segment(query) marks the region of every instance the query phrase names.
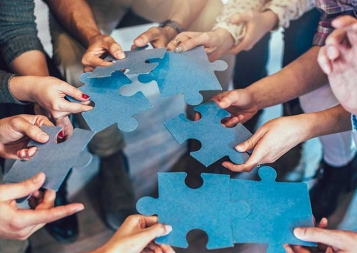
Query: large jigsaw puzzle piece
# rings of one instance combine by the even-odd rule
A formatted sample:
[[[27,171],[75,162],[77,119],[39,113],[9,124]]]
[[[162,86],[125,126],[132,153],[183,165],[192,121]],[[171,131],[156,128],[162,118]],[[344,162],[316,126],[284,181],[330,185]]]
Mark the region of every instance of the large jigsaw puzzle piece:
[[[112,65],[105,67],[100,66],[96,67],[93,71],[89,76],[89,78],[94,78],[111,76],[111,74],[117,71],[128,69],[127,74],[140,74],[149,73],[159,64],[156,62],[146,62],[149,60],[154,59],[158,59],[163,58],[166,52],[166,48],[159,48],[155,49],[139,50],[129,51],[125,51],[126,58],[119,60],[110,55],[105,58],[105,61],[113,61]]]
[[[244,141],[251,137],[252,135],[242,124],[238,124],[235,128],[229,128],[225,127],[221,124],[221,120],[226,117],[230,116],[229,112],[223,109],[219,108],[217,104],[213,102],[208,102],[195,107],[193,108],[200,113],[202,117],[199,121],[189,121],[184,114],[182,114],[164,123],[164,124],[178,143],[182,144],[186,139],[195,139],[201,142],[201,149],[192,153],[190,155],[206,166],[208,166],[221,158],[228,155],[231,161],[237,164],[243,164],[249,157],[248,153],[242,153],[235,150],[235,145]]]
[[[58,133],[61,131],[61,127],[41,126],[41,129],[47,133],[50,137],[49,141],[43,144],[33,141],[29,142],[28,146],[37,146],[38,148],[36,155],[30,161],[22,161],[18,160],[14,163],[9,172],[5,175],[4,180],[5,182],[14,183],[20,182],[32,177],[40,172],[44,172],[46,175],[46,180],[43,186],[45,188],[55,190],[57,191],[69,171],[72,167],[81,168],[85,167],[92,161],[92,155],[85,150],[85,148],[95,133],[91,131],[79,129],[78,128],[74,129],[72,136],[64,142],[60,143],[56,143]]]
[[[83,112],[82,115],[91,129],[98,132],[117,122],[119,128],[123,131],[128,132],[132,131],[137,127],[138,123],[132,116],[138,113],[151,108],[152,106],[145,96],[140,91],[134,95],[129,97],[121,95],[119,90],[124,86],[133,83],[130,79],[120,71],[113,72],[111,76],[99,78],[88,78],[91,74],[90,72],[82,74],[80,77],[80,81],[86,85],[79,88],[80,90],[89,95],[92,102],[94,102],[95,106],[91,111]]]
[[[139,200],[136,206],[139,213],[146,215],[158,214],[159,222],[172,225],[173,231],[168,235],[156,239],[157,242],[187,249],[188,245],[186,238],[187,233],[194,229],[200,229],[206,232],[208,236],[207,248],[212,249],[229,247],[233,247],[233,240],[231,224],[231,217],[232,213],[240,217],[247,216],[250,210],[246,203],[241,201],[233,202],[230,201],[230,179],[228,175],[210,174],[202,174],[203,184],[200,188],[196,189],[188,188],[185,184],[186,173],[158,173],[159,194],[159,198],[144,197]]]
[[[293,235],[293,229],[297,227],[314,227],[312,212],[307,185],[304,183],[275,182],[276,173],[273,168],[266,166],[258,170],[261,181],[257,181],[237,179],[232,179],[231,185],[232,201],[237,201],[244,200],[251,206],[251,212],[243,219],[232,217],[232,224],[235,243],[268,243],[268,248],[267,253],[284,253],[283,244],[290,244],[310,246],[316,246],[315,243],[301,241]]]
[[[209,61],[203,46],[201,46],[186,52],[180,53],[176,53],[173,51],[168,51],[162,60],[159,61],[159,65],[150,73],[146,75],[139,75],[139,81],[145,83],[155,80],[157,83],[162,97],[164,98],[179,94],[184,94],[184,99],[187,104],[194,105],[200,104],[202,102],[203,98],[199,92],[205,90],[220,90],[222,89],[213,71],[224,71],[228,66],[226,62],[219,60],[212,63]]]

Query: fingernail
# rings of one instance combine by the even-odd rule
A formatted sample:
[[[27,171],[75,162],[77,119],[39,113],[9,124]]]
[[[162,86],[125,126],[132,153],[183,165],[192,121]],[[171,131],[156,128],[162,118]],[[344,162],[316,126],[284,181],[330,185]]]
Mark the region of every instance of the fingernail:
[[[244,150],[244,146],[242,145],[237,145],[236,148],[237,151],[243,151]]]
[[[116,52],[116,57],[120,59],[126,58],[125,57],[125,53],[123,52],[118,52],[117,54]]]
[[[169,234],[172,230],[172,226],[168,225],[165,225],[166,232],[165,235]]]
[[[86,94],[83,93],[82,96],[83,99],[88,99],[90,96]]]
[[[73,211],[78,212],[83,210],[84,208],[84,206],[82,205],[80,206],[75,206],[77,207],[73,208]]]
[[[227,165],[224,163],[222,163],[222,166],[228,169]]]
[[[40,174],[38,174],[32,179],[34,180],[32,180],[34,184],[38,183],[40,180]]]
[[[135,40],[134,43],[137,44],[143,44],[143,40],[139,38]]]
[[[299,228],[295,228],[293,232],[294,234],[297,238],[302,237],[302,230]]]
[[[48,138],[49,137],[46,133],[42,132],[39,134],[39,139],[42,141],[46,141]]]
[[[58,138],[62,139],[63,137],[64,139],[64,132],[62,129],[58,134]]]
[[[180,53],[184,51],[184,47],[181,45],[177,47],[176,46],[175,51],[176,53]]]

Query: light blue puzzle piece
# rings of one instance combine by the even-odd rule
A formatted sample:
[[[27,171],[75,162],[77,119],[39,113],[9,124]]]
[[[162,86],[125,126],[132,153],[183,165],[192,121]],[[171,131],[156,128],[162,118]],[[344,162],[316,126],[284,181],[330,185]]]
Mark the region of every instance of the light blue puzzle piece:
[[[116,71],[111,76],[100,78],[88,78],[91,74],[90,72],[81,74],[80,81],[86,85],[78,88],[90,96],[90,100],[94,102],[95,106],[91,111],[83,112],[82,115],[91,129],[98,132],[115,123],[117,123],[120,130],[127,132],[133,131],[138,125],[137,121],[132,117],[133,115],[151,108],[152,106],[143,94],[139,92],[134,95],[129,97],[123,96],[120,94],[119,90],[124,86],[132,83],[128,77],[119,71]]]
[[[75,128],[72,135],[68,140],[61,143],[56,143],[58,133],[61,129],[61,127],[40,126],[42,130],[49,134],[50,138],[48,142],[43,144],[31,140],[28,146],[37,146],[38,148],[37,152],[31,160],[27,161],[23,161],[17,160],[13,165],[8,173],[4,176],[4,181],[10,183],[17,183],[28,179],[34,176],[40,172],[44,172],[46,176],[46,180],[43,187],[47,189],[58,190],[69,171],[72,167],[79,168],[85,167],[92,161],[92,155],[85,150],[85,148],[95,133],[91,131]]]
[[[243,219],[232,217],[232,224],[235,243],[268,243],[267,253],[286,253],[282,244],[291,244],[309,246],[316,246],[315,243],[301,241],[292,234],[295,227],[314,227],[311,205],[308,192],[308,188],[305,183],[279,182],[275,182],[276,173],[273,168],[266,166],[258,170],[261,181],[257,181],[237,179],[232,179],[231,184],[232,201],[245,201],[251,206],[251,212]]]
[[[188,244],[186,238],[187,233],[194,229],[202,229],[208,236],[207,249],[215,249],[229,247],[233,247],[233,237],[231,225],[231,215],[234,214],[240,217],[247,216],[250,210],[249,207],[244,201],[230,202],[230,179],[228,175],[210,174],[202,174],[203,184],[200,188],[196,189],[188,188],[185,184],[186,173],[158,173],[159,198],[144,197],[139,200],[136,205],[138,212],[144,215],[149,215],[158,214],[159,222],[171,225],[173,229],[171,233],[165,236],[157,238],[156,242],[183,248],[187,248]]]
[[[149,74],[139,75],[138,80],[143,83],[150,82],[154,80],[157,82],[161,96],[164,98],[179,94],[184,94],[184,99],[187,104],[194,105],[200,104],[202,102],[203,98],[199,92],[205,90],[220,90],[222,89],[213,71],[224,71],[228,66],[226,62],[219,60],[212,63],[209,62],[208,58],[203,46],[201,46],[186,52],[180,53],[176,53],[173,51],[168,51],[162,60],[159,61],[159,65]]]
[[[149,73],[159,64],[157,63],[146,62],[151,59],[156,59],[163,58],[166,52],[166,48],[158,48],[156,49],[139,50],[131,51],[125,51],[126,58],[119,60],[110,55],[105,58],[105,61],[113,61],[114,63],[108,67],[97,66],[89,76],[89,78],[93,78],[106,77],[110,76],[114,72],[126,69],[128,69],[127,74],[138,74]]]
[[[197,121],[189,121],[183,113],[172,119],[165,122],[164,124],[169,131],[179,144],[181,144],[188,139],[195,139],[201,142],[202,146],[200,150],[189,153],[196,159],[204,165],[208,166],[221,158],[228,155],[231,161],[237,164],[243,164],[249,157],[248,153],[242,153],[235,150],[235,146],[251,137],[253,135],[241,124],[239,124],[233,128],[224,127],[221,123],[222,119],[231,115],[224,109],[219,108],[217,104],[213,102],[208,102],[195,107],[194,110],[198,111],[203,117]]]

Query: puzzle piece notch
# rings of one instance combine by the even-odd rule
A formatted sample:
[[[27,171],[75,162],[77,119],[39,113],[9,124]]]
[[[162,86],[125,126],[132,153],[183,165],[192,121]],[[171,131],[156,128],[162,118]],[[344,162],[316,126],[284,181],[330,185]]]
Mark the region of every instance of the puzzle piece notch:
[[[153,71],[148,74],[139,75],[138,80],[143,83],[151,82],[155,80],[157,83],[162,97],[164,98],[179,94],[184,94],[184,99],[187,104],[194,105],[200,104],[202,102],[203,98],[199,91],[208,90],[223,90],[213,71],[224,71],[229,66],[225,61],[218,60],[213,63],[209,62],[208,58],[203,46],[201,46],[194,49],[180,53],[176,53],[173,51],[168,51],[163,59],[159,60],[159,64]]]
[[[56,143],[58,134],[62,127],[41,126],[42,130],[47,133],[50,137],[48,142],[43,144],[32,140],[29,142],[28,146],[37,146],[38,148],[36,155],[30,161],[22,161],[18,160],[14,163],[9,172],[5,175],[4,180],[5,182],[14,183],[20,182],[32,177],[40,172],[44,172],[46,175],[46,180],[43,187],[47,189],[58,190],[64,179],[72,167],[82,168],[88,165],[92,159],[92,155],[84,150],[88,143],[95,133],[91,131],[76,128],[69,139],[61,143]]]
[[[272,167],[264,166],[257,171],[262,181],[257,181],[237,179],[232,179],[231,185],[232,201],[239,200],[245,200],[250,206],[252,210],[244,219],[232,217],[232,224],[235,243],[268,243],[268,248],[267,253],[284,253],[283,243],[309,246],[316,246],[315,243],[301,241],[294,236],[293,231],[294,227],[312,227],[314,226],[307,185],[304,183],[296,183],[276,182],[276,172]]]
[[[105,58],[105,61],[113,61],[112,65],[104,67],[98,65],[89,76],[89,78],[93,78],[106,77],[111,76],[113,72],[119,71],[124,69],[128,69],[128,72],[125,74],[140,74],[149,73],[159,64],[157,63],[146,62],[151,59],[163,58],[166,52],[166,48],[158,48],[154,49],[140,50],[129,51],[125,51],[126,57],[119,60],[114,57],[110,55]]]
[[[233,242],[230,217],[233,212],[238,216],[243,217],[249,214],[250,209],[246,202],[242,201],[238,201],[230,203],[229,181],[230,179],[228,175],[209,174],[202,174],[203,184],[200,188],[194,189],[189,188],[184,184],[187,173],[158,173],[159,191],[159,197],[156,199],[149,197],[143,197],[136,204],[138,212],[144,215],[149,215],[158,214],[159,222],[166,224],[170,224],[173,228],[172,232],[168,235],[156,239],[157,242],[187,249],[188,245],[186,238],[187,233],[194,229],[200,229],[208,235],[207,249],[212,249],[229,247],[233,247]]]
[[[221,124],[221,120],[226,117],[230,116],[229,112],[223,109],[219,108],[217,104],[213,102],[208,102],[195,107],[194,110],[198,111],[201,115],[201,119],[197,121],[188,120],[184,114],[182,114],[165,122],[164,125],[179,144],[181,144],[186,140],[191,139],[195,139],[201,142],[201,149],[190,153],[192,157],[193,157],[207,167],[211,164],[223,157],[228,156],[233,163],[242,164],[249,158],[249,154],[236,151],[235,146],[251,137],[252,135],[242,124],[238,124],[235,128],[229,128],[225,127]]]
[[[85,73],[80,76],[80,81],[86,85],[79,88],[80,90],[89,95],[91,100],[95,103],[95,107],[91,110],[87,112],[83,112],[82,115],[91,129],[98,132],[116,123],[118,124],[119,129],[125,132],[129,132],[134,130],[137,128],[138,124],[137,120],[132,116],[153,107],[141,91],[132,96],[124,96],[120,94],[120,89],[123,87],[132,83],[131,79],[119,71],[115,71],[111,76],[99,78],[88,78],[92,74],[89,72]],[[131,78],[136,78],[137,76],[132,75]]]

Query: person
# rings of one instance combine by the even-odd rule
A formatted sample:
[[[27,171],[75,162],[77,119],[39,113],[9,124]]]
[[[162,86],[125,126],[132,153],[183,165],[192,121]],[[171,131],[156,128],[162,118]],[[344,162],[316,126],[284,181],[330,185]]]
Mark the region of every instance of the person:
[[[326,33],[332,29],[327,29],[325,20],[329,20],[337,15],[329,15],[327,11],[322,14],[318,30],[314,38],[314,46],[296,60],[277,73],[263,79],[242,90],[236,90],[220,94],[214,98],[220,107],[228,109],[233,115],[227,124],[234,124],[240,121],[244,122],[251,117],[260,109],[276,104],[285,102],[299,96],[302,105],[305,112],[310,112],[314,123],[319,119],[332,121],[327,115],[338,115],[339,123],[331,130],[330,134],[319,137],[323,147],[324,156],[320,164],[317,181],[310,191],[313,212],[317,221],[332,214],[336,208],[338,197],[342,191],[355,189],[357,182],[356,178],[357,168],[355,150],[351,136],[351,131],[339,132],[345,130],[348,123],[348,114],[338,103],[327,83],[327,78],[318,65],[316,60],[320,48],[323,44],[326,37]],[[250,170],[255,164],[254,157],[269,153],[269,157],[274,157],[271,150],[267,151],[264,147],[272,147],[265,144],[263,149],[254,150],[252,155],[245,165],[234,165],[226,161],[223,165],[230,169],[237,170]],[[353,15],[354,5],[346,3],[341,3],[337,3],[344,5],[340,12]],[[252,138],[237,149],[241,151],[247,150],[258,143],[253,142]],[[288,146],[300,136],[292,136],[291,134],[284,137],[284,140]],[[320,135],[329,131],[327,126],[313,128]],[[261,131],[254,136],[267,137],[267,131]],[[310,122],[305,120],[305,127],[311,128]],[[325,9],[325,5],[319,3],[318,8]],[[320,110],[319,118],[313,117]],[[280,142],[278,150],[285,151],[281,147]],[[274,122],[269,126],[278,126]],[[279,139],[284,136],[280,132]],[[289,84],[289,90],[285,86]],[[285,129],[288,133],[291,129]],[[302,134],[302,138],[307,136]]]

